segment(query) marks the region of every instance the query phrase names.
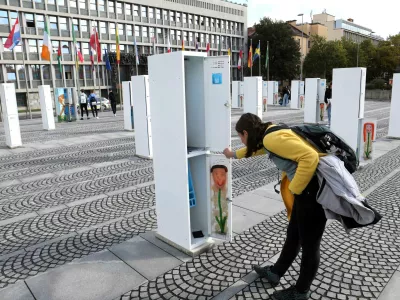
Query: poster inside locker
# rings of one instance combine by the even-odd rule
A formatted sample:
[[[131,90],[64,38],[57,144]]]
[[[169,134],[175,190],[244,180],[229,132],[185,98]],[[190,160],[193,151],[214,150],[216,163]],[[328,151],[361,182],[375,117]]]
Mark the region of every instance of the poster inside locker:
[[[230,176],[231,178],[230,169],[230,162],[226,159],[219,159],[215,157],[210,160],[210,179],[211,187],[210,191],[211,209],[211,236],[221,239],[230,240],[232,231],[231,224],[231,204],[229,200],[230,198]]]

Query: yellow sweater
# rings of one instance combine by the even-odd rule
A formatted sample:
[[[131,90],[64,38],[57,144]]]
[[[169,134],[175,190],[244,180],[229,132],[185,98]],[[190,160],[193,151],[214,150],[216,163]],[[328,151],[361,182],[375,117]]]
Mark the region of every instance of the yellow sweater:
[[[299,195],[301,194],[310,182],[316,171],[319,161],[319,157],[325,156],[325,153],[318,153],[309,143],[289,129],[282,129],[270,133],[264,137],[263,144],[266,149],[279,157],[297,162],[298,166],[293,180],[290,182],[285,173],[282,174],[281,190],[281,194],[287,210],[289,219],[290,217],[294,201],[294,194]],[[236,151],[236,157],[239,159],[244,158],[247,151],[246,147]],[[266,154],[264,147],[253,154],[255,156]]]

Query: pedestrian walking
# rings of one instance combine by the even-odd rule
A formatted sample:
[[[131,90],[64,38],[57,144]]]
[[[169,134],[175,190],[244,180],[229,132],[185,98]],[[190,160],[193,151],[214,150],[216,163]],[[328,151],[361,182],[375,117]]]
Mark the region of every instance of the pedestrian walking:
[[[290,94],[288,86],[285,86],[282,91],[283,96],[283,100],[282,104],[285,108],[288,104],[289,100],[289,92]]]
[[[117,105],[115,96],[112,90],[110,90],[109,93],[109,98],[111,105],[114,116],[115,118],[116,116],[116,105]]]
[[[95,118],[99,119],[98,115],[97,104],[96,94],[95,94],[94,90],[92,90],[88,100],[89,100],[90,103],[93,116]]]
[[[224,155],[228,158],[235,158],[240,159],[269,153],[271,159],[279,169],[286,173],[281,182],[281,194],[288,212],[289,222],[286,240],[279,258],[275,265],[264,267],[254,265],[254,269],[260,277],[265,278],[273,285],[277,285],[292,264],[302,247],[302,255],[300,273],[296,285],[284,290],[276,291],[273,295],[274,300],[305,300],[310,298],[310,287],[317,273],[320,260],[320,244],[327,220],[323,208],[316,200],[319,184],[316,172],[320,157],[326,154],[319,153],[306,141],[289,129],[274,130],[275,125],[271,123],[263,123],[258,116],[248,113],[241,116],[236,125],[236,130],[242,142],[246,147],[233,152],[228,148],[224,150]]]
[[[325,94],[324,101],[327,106],[328,120],[328,125],[330,128],[331,122],[331,108],[332,90],[332,83],[330,83],[329,87],[326,89]]]
[[[85,94],[83,89],[82,88],[80,95],[79,101],[81,113],[81,120],[83,120],[84,109],[86,111],[87,119],[91,119],[89,118],[88,107],[88,99],[86,94]]]

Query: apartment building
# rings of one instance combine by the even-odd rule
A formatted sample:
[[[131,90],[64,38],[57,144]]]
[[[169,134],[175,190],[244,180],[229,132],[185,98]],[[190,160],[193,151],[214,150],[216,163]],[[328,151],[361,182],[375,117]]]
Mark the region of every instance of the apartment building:
[[[89,39],[93,27],[97,28],[102,49],[107,49],[115,58],[117,26],[120,41],[121,57],[120,73],[121,81],[129,80],[130,76],[135,74],[134,45],[134,37],[136,37],[140,59],[139,74],[147,74],[147,56],[155,53],[163,53],[167,51],[168,37],[173,51],[181,51],[183,42],[186,51],[196,51],[196,43],[199,51],[205,51],[208,41],[210,45],[210,55],[227,54],[229,45],[232,50],[232,80],[240,80],[241,72],[236,68],[240,49],[244,49],[247,42],[247,6],[220,0],[137,0],[129,1],[89,0],[0,0],[0,37],[4,43],[20,11],[21,23],[22,43],[10,51],[6,49],[0,55],[0,82],[14,82],[16,87],[18,106],[26,106],[28,93],[31,107],[37,106],[37,87],[46,83],[52,87],[73,87],[77,85],[86,90],[95,89],[104,96],[109,88],[117,86],[117,69],[112,58],[112,72],[105,69],[104,57],[98,68],[95,62],[94,72],[91,65]],[[53,50],[52,62],[44,61],[40,58],[45,19],[48,22]],[[84,63],[80,64],[78,72],[75,65],[72,41],[72,30],[74,31],[78,47],[84,57]],[[60,47],[62,55],[62,73],[57,67],[57,52]]]

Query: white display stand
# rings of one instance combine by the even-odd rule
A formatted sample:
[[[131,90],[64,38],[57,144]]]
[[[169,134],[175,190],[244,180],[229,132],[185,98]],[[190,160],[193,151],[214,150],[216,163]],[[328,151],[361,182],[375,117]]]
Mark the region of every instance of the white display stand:
[[[291,83],[291,98],[290,105],[291,109],[297,109],[295,110],[302,108],[301,102],[302,103],[304,104],[304,81],[293,80]]]
[[[242,81],[240,81],[239,86],[239,106],[242,107],[243,107],[244,99],[244,82]]]
[[[239,91],[240,81],[232,81],[232,87],[231,100],[232,108],[234,108],[236,109],[240,107],[240,95]]]
[[[369,161],[373,159],[375,154],[375,146],[377,127],[377,118],[364,118],[360,119],[359,134],[358,156],[360,162],[364,162]]]
[[[276,81],[268,81],[268,96],[267,101],[268,105],[279,105],[279,99],[278,101],[279,95],[279,83]]]
[[[400,138],[400,73],[396,73],[398,74],[394,74],[393,79],[392,93],[391,106],[390,115],[389,126],[388,137],[396,138]]]
[[[153,152],[156,200],[157,224],[157,237],[187,253],[193,255],[203,252],[211,247],[215,238],[231,241],[232,236],[231,161],[221,154],[224,148],[230,147],[231,139],[230,78],[230,56],[210,57],[204,52],[179,51],[171,53],[148,56],[152,118]],[[215,201],[215,185],[212,179],[214,175],[210,170],[219,167],[224,172],[222,194],[218,201],[224,211],[221,219]],[[216,227],[216,218],[225,222],[223,235]],[[193,191],[194,187],[195,205],[189,201],[193,195],[188,192]]]
[[[343,139],[354,151],[358,151],[359,140],[360,136],[360,119],[364,118],[365,91],[366,77],[366,68],[342,68],[333,70],[332,108],[331,109],[332,116],[331,123],[331,130]]]
[[[318,112],[319,118],[318,122],[322,122],[324,121],[325,107],[325,101],[324,103],[325,96],[325,92],[327,87],[326,83],[326,79],[319,79],[318,86],[318,95],[319,107]]]
[[[5,134],[5,139],[6,145],[10,148],[14,148],[22,146],[21,136],[19,122],[19,118],[16,97],[15,87],[14,83],[5,83],[0,85],[0,93],[3,117],[4,126]]]
[[[134,112],[135,143],[136,151],[136,155],[140,157],[147,158],[153,158],[152,141],[151,118],[149,86],[149,75],[143,75],[141,76],[132,76],[132,91],[134,91],[132,98],[133,102]]]
[[[131,81],[124,81],[126,82],[122,82],[122,88],[123,104],[124,110],[123,108],[124,122],[124,130],[129,131],[135,130],[134,129],[134,115],[132,94],[132,85]]]
[[[268,103],[268,83],[267,81],[263,81],[262,84],[262,97],[263,111],[266,112]]]
[[[243,107],[243,113],[251,113],[256,115],[262,119],[263,115],[262,108],[262,77],[244,77],[244,89],[245,101]]]
[[[318,123],[320,117],[319,116],[320,109],[319,106],[319,99],[318,92],[319,78],[306,78],[305,81],[305,90],[304,113],[304,123],[309,123],[314,124]]]
[[[52,103],[53,103],[51,95],[50,86],[48,85],[43,85],[38,87],[39,93],[41,111],[43,127],[44,130],[54,130],[55,128],[55,122],[53,114],[53,107]]]

